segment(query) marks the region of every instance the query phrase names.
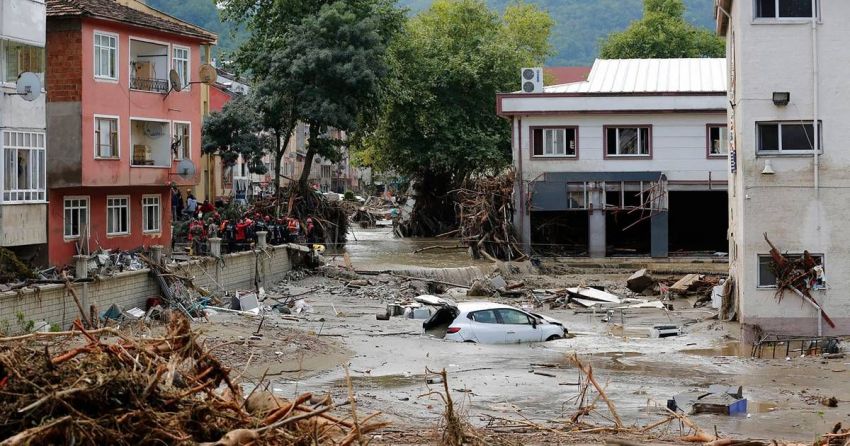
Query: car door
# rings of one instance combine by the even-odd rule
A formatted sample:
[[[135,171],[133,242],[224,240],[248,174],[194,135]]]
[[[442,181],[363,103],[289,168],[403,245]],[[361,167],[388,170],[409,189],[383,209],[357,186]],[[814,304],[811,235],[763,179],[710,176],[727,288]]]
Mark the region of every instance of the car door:
[[[490,309],[488,310],[480,310],[469,313],[470,325],[476,342],[490,344],[500,344],[506,342],[504,330],[504,326],[499,323],[496,315],[495,310]]]
[[[497,310],[501,322],[505,328],[505,343],[537,342],[541,341],[541,331],[538,324],[532,324],[532,319],[526,314],[520,311],[513,309],[507,309],[503,308]]]

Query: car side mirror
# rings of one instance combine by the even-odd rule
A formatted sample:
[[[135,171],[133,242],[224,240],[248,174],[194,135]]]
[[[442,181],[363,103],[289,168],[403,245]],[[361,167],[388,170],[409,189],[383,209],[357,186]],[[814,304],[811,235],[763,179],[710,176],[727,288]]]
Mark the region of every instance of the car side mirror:
[[[536,320],[532,320],[532,326],[535,330],[537,328],[537,324],[538,325]]]

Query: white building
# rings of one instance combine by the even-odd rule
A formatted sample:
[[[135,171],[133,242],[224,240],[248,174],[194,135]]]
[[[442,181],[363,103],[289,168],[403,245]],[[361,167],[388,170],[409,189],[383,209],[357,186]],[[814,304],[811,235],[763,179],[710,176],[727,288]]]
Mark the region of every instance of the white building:
[[[26,255],[32,253],[35,246],[46,243],[46,220],[47,202],[45,172],[45,152],[46,130],[45,97],[42,90],[36,100],[27,100],[17,93],[18,76],[23,72],[35,73],[43,86],[45,66],[46,10],[44,0],[0,0],[0,151],[2,155],[2,167],[0,171],[0,245]]]
[[[850,334],[850,236],[844,229],[850,218],[850,157],[845,130],[850,131],[850,33],[846,20],[850,18],[850,2],[838,0],[815,2],[811,0],[719,0],[716,14],[718,32],[726,37],[729,66],[729,115],[732,132],[730,164],[730,254],[731,272],[736,281],[737,309],[746,334],[758,333],[757,327],[767,333],[806,335]],[[835,323],[836,329],[822,321],[816,308],[788,291],[780,303],[776,298],[776,279],[770,269],[768,255],[770,248],[764,238],[765,233],[778,249],[791,255],[808,251],[823,264],[828,281],[810,292]]]
[[[710,254],[727,249],[726,61],[722,59],[647,59],[639,60],[596,60],[587,81],[546,87],[539,93],[504,93],[497,97],[499,115],[511,120],[514,165],[518,173],[515,224],[527,248],[537,252],[551,251],[596,257],[611,255],[647,255],[661,258],[675,253]]]

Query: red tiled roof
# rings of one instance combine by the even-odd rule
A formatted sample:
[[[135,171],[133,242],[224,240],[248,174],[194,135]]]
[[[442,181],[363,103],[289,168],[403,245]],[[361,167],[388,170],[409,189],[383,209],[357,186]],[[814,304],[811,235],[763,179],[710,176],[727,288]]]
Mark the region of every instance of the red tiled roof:
[[[118,3],[114,0],[46,0],[47,17],[91,17],[125,23],[137,26],[195,38],[205,41],[215,41],[218,36],[201,28],[172,17],[168,19],[150,14]]]
[[[569,83],[586,81],[591,71],[591,67],[546,67],[544,70],[544,74],[551,76],[553,79],[553,85],[556,85]]]

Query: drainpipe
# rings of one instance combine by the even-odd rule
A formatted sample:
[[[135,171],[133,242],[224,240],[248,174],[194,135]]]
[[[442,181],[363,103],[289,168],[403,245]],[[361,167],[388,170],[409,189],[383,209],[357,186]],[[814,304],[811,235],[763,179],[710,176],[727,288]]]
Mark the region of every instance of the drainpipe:
[[[813,71],[812,75],[813,85],[813,128],[814,140],[813,144],[814,152],[813,159],[814,187],[817,200],[819,198],[819,152],[820,146],[819,123],[819,80],[818,57],[817,32],[817,15],[818,1],[812,1],[812,55]]]

